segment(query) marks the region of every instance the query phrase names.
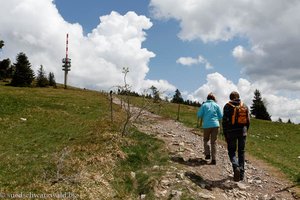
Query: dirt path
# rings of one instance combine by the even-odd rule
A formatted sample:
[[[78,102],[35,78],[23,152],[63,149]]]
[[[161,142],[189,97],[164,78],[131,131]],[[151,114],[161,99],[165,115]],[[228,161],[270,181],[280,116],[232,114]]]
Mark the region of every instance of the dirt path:
[[[272,168],[260,161],[246,157],[245,176],[245,180],[237,183],[233,181],[232,169],[230,164],[225,146],[219,142],[217,146],[217,165],[211,165],[204,159],[203,150],[203,142],[198,130],[185,127],[183,124],[173,120],[163,118],[143,110],[143,113],[134,125],[141,131],[154,136],[164,141],[170,153],[170,162],[172,162],[172,166],[162,178],[158,183],[155,193],[158,199],[181,199],[185,197],[190,197],[194,199],[248,199],[269,200],[296,199],[290,189],[291,183],[279,177],[277,172]],[[131,110],[136,113],[139,109],[135,108]],[[161,166],[155,166],[158,170]]]

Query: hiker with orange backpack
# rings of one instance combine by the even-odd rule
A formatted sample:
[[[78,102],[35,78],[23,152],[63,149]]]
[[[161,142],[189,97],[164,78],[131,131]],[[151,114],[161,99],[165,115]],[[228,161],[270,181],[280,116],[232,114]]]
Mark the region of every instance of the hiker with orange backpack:
[[[244,164],[245,166],[245,147],[247,132],[249,128],[250,124],[250,119],[249,110],[247,106],[241,100],[238,92],[233,91],[230,95],[230,101],[224,106],[223,113],[223,121],[222,119],[223,132],[227,143],[227,147],[229,158],[232,164],[234,175],[234,181],[240,181],[244,179],[245,169]],[[238,158],[237,160],[236,153],[236,149],[238,152]]]

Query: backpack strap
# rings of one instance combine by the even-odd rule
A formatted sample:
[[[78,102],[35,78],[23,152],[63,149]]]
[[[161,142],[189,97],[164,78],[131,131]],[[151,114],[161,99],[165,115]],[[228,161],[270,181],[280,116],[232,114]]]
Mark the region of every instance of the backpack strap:
[[[230,102],[226,103],[231,106],[232,108],[233,106],[233,113],[231,117],[231,124],[234,125],[236,120],[237,110],[237,106],[236,106]]]
[[[233,104],[230,102],[226,103],[233,107],[236,108],[234,107],[243,106],[245,104],[241,101],[239,105],[237,105],[237,106]]]
[[[230,102],[227,103],[227,104],[235,108],[236,106]]]

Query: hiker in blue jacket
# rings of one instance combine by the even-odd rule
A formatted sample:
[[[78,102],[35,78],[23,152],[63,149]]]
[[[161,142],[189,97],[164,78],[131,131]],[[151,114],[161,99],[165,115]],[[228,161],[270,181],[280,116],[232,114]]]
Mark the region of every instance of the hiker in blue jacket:
[[[197,113],[197,115],[200,120],[200,126],[202,126],[204,133],[203,139],[204,145],[204,151],[205,159],[212,159],[211,162],[212,165],[216,165],[216,144],[217,136],[219,131],[220,123],[219,121],[222,119],[222,115],[221,110],[219,106],[216,102],[216,100],[215,96],[211,93],[209,93],[207,97],[207,101],[202,104]],[[208,145],[210,139],[211,147]]]
[[[227,147],[229,158],[232,164],[234,175],[234,181],[239,181],[244,179],[245,167],[244,169],[245,155],[245,147],[247,131],[250,125],[250,119],[249,110],[247,106],[240,100],[240,97],[238,92],[233,91],[230,95],[230,101],[224,106],[223,113],[223,121],[222,119],[223,132],[227,143]],[[238,152],[238,158],[237,160],[236,151]]]

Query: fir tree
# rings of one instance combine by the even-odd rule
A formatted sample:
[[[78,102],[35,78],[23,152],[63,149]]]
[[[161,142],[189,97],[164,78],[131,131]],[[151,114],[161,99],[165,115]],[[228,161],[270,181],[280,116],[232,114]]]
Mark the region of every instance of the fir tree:
[[[10,75],[11,67],[11,63],[10,59],[6,58],[8,59],[5,59],[1,61],[0,62],[0,80],[3,80],[10,77],[11,79],[11,73]],[[1,51],[4,45],[4,41],[2,40],[0,40],[0,49]]]
[[[10,59],[5,59],[1,61],[0,62],[0,80],[2,80],[10,77],[11,75],[10,73],[11,63]]]
[[[49,85],[49,82],[46,76],[46,72],[44,70],[42,65],[41,65],[38,71],[37,78],[36,77],[37,83],[36,82],[37,86],[38,87],[45,87]]]
[[[4,41],[2,40],[0,40],[0,51],[4,45]]]
[[[34,79],[34,73],[32,69],[31,70],[31,65],[25,53],[20,52],[17,56],[15,66],[15,71],[12,78],[11,84],[12,86],[21,87],[29,87]]]
[[[152,96],[154,100],[154,102],[159,102],[161,100],[159,94],[159,92],[156,87],[152,85],[150,88],[152,92],[152,95],[154,96]]]
[[[48,77],[49,85],[50,86],[52,86],[56,88],[56,83],[54,75],[54,73],[50,72]]]
[[[252,106],[251,107],[251,114],[255,116],[256,119],[268,120],[271,121],[271,117],[267,111],[265,104],[262,99],[260,91],[256,89],[254,93],[254,97]]]
[[[180,92],[177,88],[175,92],[175,93],[171,102],[174,103],[183,103],[184,101]]]

